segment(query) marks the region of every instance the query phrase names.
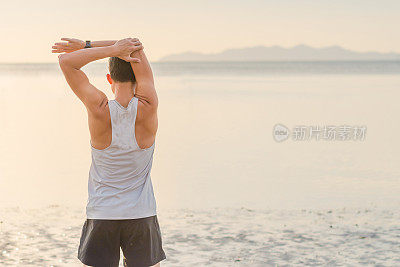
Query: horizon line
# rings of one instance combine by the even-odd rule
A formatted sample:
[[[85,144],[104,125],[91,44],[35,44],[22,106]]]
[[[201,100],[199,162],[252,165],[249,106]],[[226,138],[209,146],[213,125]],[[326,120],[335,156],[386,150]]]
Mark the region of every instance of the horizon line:
[[[306,47],[318,50],[320,49],[333,48],[338,48],[349,51],[355,53],[370,53],[391,54],[395,54],[400,55],[400,51],[392,51],[394,50],[388,51],[366,50],[367,51],[355,50],[339,45],[334,45],[336,44],[331,45],[321,46],[314,46],[303,43],[299,43],[299,44],[289,46],[277,45],[257,45],[238,47],[226,48],[217,52],[207,53],[197,51],[189,50],[178,52],[173,53],[160,57],[160,59],[164,58],[169,56],[182,54],[187,53],[196,53],[204,55],[216,55],[223,52],[230,50],[244,49],[259,48],[261,47],[266,48],[271,48],[276,47],[286,49],[292,49],[298,47]]]

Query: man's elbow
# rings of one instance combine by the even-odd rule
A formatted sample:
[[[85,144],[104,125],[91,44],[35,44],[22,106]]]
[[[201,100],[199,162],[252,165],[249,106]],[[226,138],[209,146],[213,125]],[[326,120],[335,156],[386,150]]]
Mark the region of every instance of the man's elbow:
[[[65,55],[66,54],[60,54],[58,57],[59,66],[61,67],[62,70],[65,66],[66,66],[67,62]]]
[[[70,60],[68,54],[60,54],[58,57],[59,64],[62,69],[65,68],[65,67],[70,65]]]
[[[65,54],[60,54],[58,57],[59,65],[63,65],[65,62]]]

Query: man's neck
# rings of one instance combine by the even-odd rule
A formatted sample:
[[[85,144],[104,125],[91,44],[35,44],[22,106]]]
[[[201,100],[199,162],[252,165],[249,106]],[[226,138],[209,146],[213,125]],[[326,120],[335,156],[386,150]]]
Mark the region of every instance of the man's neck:
[[[128,83],[119,83],[115,84],[115,100],[123,106],[126,107],[129,103],[129,101],[133,98],[134,94],[135,84],[127,82]]]

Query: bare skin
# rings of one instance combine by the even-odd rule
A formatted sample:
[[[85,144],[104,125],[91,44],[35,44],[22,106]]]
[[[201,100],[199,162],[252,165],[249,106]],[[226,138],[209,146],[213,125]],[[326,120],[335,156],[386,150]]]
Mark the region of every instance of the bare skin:
[[[88,78],[81,68],[90,62],[104,58],[111,57],[118,57],[128,62],[130,62],[136,78],[136,83],[126,82],[115,82],[108,73],[107,79],[115,96],[115,100],[126,107],[133,96],[137,97],[139,101],[138,106],[138,111],[135,126],[135,133],[137,142],[140,148],[144,149],[150,147],[154,143],[158,126],[157,110],[158,104],[158,100],[154,84],[154,80],[152,70],[143,50],[143,46],[137,38],[128,38],[117,41],[96,41],[92,42],[93,48],[88,49],[84,49],[85,43],[81,40],[69,38],[62,38],[64,42],[54,43],[52,53],[64,53],[59,56],[59,63],[65,77],[69,85],[73,91],[83,103],[87,109],[89,129],[90,133],[92,146],[97,149],[105,149],[111,144],[112,132],[110,115],[107,96],[89,82]],[[157,263],[154,267],[159,267],[161,263]]]
[[[135,134],[139,145],[142,149],[150,147],[154,143],[158,125],[157,113],[158,101],[152,71],[141,44],[138,39],[129,38],[117,41],[98,41],[93,42],[95,48],[83,49],[84,44],[81,40],[66,38],[61,39],[68,42],[55,43],[53,47],[53,53],[66,53],[59,55],[59,60],[60,66],[69,85],[74,92],[84,104],[88,113],[88,120],[92,146],[97,149],[105,149],[111,144],[111,122],[109,113],[108,100],[107,96],[91,84],[85,74],[81,69],[85,65],[93,61],[108,57],[116,56],[131,63],[136,79],[136,83],[126,82],[114,82],[111,77],[108,73],[107,78],[115,95],[115,99],[122,105],[126,107],[133,96],[137,97],[139,101],[137,118],[135,128]]]

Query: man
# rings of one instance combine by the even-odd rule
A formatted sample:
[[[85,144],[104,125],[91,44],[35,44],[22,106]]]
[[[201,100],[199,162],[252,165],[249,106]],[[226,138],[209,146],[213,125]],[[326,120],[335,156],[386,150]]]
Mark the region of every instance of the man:
[[[92,158],[88,183],[88,200],[86,210],[87,219],[83,226],[78,253],[79,260],[86,266],[118,266],[121,246],[123,253],[125,266],[160,266],[160,261],[166,258],[162,246],[160,230],[156,214],[156,204],[150,174],[154,151],[156,131],[158,126],[157,111],[158,101],[151,68],[139,40],[131,38],[115,41],[84,42],[78,39],[62,38],[63,42],[55,43],[52,52],[59,53],[59,64],[67,82],[73,91],[84,104],[87,110]],[[109,72],[107,79],[115,96],[115,100],[108,100],[105,94],[92,85],[81,68],[90,62],[109,57]]]

